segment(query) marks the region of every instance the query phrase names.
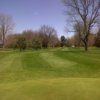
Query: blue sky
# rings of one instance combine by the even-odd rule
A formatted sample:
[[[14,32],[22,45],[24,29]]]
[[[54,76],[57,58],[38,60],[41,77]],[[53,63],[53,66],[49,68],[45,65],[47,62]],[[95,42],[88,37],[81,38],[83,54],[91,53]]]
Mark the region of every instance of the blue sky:
[[[57,30],[59,36],[63,35],[67,35],[67,33],[65,31],[65,27],[66,23],[65,21],[66,19],[64,13],[64,7],[62,2],[60,1],[62,0],[0,0],[0,13],[2,13],[10,15],[13,17],[15,23],[15,27],[14,31],[18,33],[23,31],[24,30],[30,29],[35,30],[39,29],[41,26],[42,25],[49,25],[53,27]]]

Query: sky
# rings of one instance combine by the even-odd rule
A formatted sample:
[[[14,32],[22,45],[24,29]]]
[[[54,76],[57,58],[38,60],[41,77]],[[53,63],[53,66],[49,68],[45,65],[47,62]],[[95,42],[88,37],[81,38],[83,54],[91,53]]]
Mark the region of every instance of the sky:
[[[19,33],[25,30],[30,30],[30,29],[34,30],[38,30],[42,25],[49,25],[53,27],[57,30],[59,38],[62,35],[68,36],[68,35],[65,30],[66,20],[66,18],[64,14],[64,6],[62,2],[62,0],[0,0],[0,13],[6,14],[12,16],[15,24],[14,31],[14,32]]]

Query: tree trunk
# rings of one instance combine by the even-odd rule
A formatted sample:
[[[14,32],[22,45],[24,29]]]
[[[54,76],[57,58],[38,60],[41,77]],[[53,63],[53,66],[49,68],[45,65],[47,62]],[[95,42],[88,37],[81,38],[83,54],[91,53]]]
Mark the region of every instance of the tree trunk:
[[[88,51],[88,39],[82,39],[83,43],[84,43],[84,47],[85,51]]]
[[[84,41],[84,45],[85,51],[88,51],[88,37],[86,37]]]
[[[4,49],[5,41],[5,34],[3,34],[3,47]]]
[[[84,45],[85,51],[88,51],[88,43],[87,42],[83,43],[86,45]]]

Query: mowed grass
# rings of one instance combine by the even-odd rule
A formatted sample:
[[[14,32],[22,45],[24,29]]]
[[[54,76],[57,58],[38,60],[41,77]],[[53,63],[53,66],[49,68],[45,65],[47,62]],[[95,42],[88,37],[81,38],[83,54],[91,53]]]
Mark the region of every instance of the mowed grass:
[[[83,49],[63,48],[58,48],[56,49],[41,50],[35,51],[28,51],[22,52],[10,50],[8,51],[1,50],[0,53],[0,100],[100,100],[100,49],[94,48],[90,48],[88,52],[84,52],[84,50]]]

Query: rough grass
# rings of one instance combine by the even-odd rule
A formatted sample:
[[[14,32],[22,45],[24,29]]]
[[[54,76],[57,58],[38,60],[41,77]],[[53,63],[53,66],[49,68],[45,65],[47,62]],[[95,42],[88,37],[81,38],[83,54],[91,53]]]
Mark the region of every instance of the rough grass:
[[[100,49],[93,48],[88,51],[89,52],[83,52],[85,51],[81,49],[63,48],[64,49],[60,48],[56,49],[43,50],[35,51],[28,51],[24,52],[12,51],[7,51],[1,50],[0,53],[0,100],[99,100],[100,98]]]

